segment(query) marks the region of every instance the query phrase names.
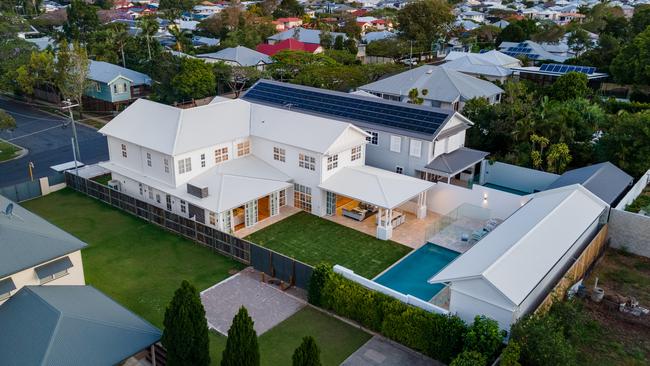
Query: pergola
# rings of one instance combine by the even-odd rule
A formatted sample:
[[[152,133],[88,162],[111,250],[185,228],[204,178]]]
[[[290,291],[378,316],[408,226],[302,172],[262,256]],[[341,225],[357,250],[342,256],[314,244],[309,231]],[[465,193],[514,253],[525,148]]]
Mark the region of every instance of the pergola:
[[[437,157],[425,166],[426,172],[432,174],[447,178],[447,183],[451,183],[451,178],[464,171],[467,169],[471,169],[473,178],[476,164],[484,159],[489,153],[462,147],[452,152],[443,154]]]
[[[435,183],[388,171],[368,166],[360,166],[356,167],[345,167],[319,185],[320,188],[331,194],[339,195],[355,199],[378,207],[377,238],[387,240],[391,238],[393,227],[392,222],[394,209],[417,197],[417,205],[416,216],[420,219],[426,217],[427,210],[426,203],[426,191],[433,187]]]

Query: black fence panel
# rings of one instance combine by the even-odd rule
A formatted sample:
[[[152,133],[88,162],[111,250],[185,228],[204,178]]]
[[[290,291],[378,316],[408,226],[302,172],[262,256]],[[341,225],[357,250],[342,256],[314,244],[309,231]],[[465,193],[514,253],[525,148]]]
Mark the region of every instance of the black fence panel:
[[[68,187],[115,207],[132,214],[153,224],[189,239],[214,251],[248,265],[252,265],[255,269],[306,290],[313,268],[305,264],[227,233],[218,230],[189,218],[181,216],[118,191],[100,183],[77,176],[69,172],[65,173],[65,181]]]
[[[43,194],[42,193],[40,185],[40,181],[37,179],[33,181],[28,181],[14,185],[0,188],[0,195],[4,196],[11,200],[15,202],[19,202],[39,197]]]

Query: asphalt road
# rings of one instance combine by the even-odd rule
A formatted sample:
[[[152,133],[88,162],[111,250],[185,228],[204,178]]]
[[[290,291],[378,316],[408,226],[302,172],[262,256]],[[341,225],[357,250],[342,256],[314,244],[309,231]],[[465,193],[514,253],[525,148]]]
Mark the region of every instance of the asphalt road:
[[[29,180],[28,166],[29,162],[34,162],[34,177],[37,178],[51,175],[55,172],[49,167],[59,164],[72,161],[73,155],[71,142],[72,132],[72,126],[62,127],[68,120],[63,117],[58,117],[41,111],[25,103],[17,102],[0,95],[0,109],[4,109],[16,119],[17,128],[11,132],[6,131],[0,132],[0,138],[10,141],[28,150],[28,154],[18,159],[0,163],[0,188]],[[77,159],[86,164],[91,164],[108,159],[108,150],[106,138],[92,128],[77,124],[77,131],[81,153],[81,159]]]

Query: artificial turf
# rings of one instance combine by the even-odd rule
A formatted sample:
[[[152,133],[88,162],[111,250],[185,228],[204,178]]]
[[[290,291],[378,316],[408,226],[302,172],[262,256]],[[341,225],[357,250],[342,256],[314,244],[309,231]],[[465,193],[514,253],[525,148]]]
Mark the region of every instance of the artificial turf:
[[[384,241],[356,230],[304,212],[300,212],[250,235],[245,239],[263,246],[311,265],[322,263],[337,264],[345,267],[364,277],[372,278],[412,250],[410,248],[392,241]]]

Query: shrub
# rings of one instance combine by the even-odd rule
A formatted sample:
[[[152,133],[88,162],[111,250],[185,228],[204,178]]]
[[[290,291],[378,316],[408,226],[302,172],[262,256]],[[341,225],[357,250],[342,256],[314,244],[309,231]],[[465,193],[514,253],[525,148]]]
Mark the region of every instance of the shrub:
[[[329,266],[325,264],[320,264],[315,267],[309,281],[308,294],[308,299],[309,303],[315,306],[321,306],[321,291],[328,279],[332,272]]]
[[[514,324],[511,331],[512,339],[521,344],[521,352],[520,359],[522,363],[528,366],[570,366],[576,364],[576,354],[574,349],[565,336],[563,327],[549,314],[543,315],[533,315],[525,318]]]
[[[308,336],[303,338],[301,345],[296,349],[292,357],[292,366],[321,366],[320,357],[320,351],[313,337]]]
[[[208,329],[203,306],[196,288],[184,279],[180,288],[175,291],[174,296],[166,309],[164,317],[164,331],[161,341],[167,351],[167,364],[171,366],[178,365],[210,365]]]
[[[432,313],[406,304],[378,292],[368,289],[333,272],[330,267],[324,268],[320,267],[314,271],[317,277],[313,284],[325,282],[320,291],[310,288],[310,296],[319,296],[319,301],[322,307],[344,317],[351,319],[372,330],[381,333],[387,337],[408,347],[419,351],[433,358],[448,364],[455,356],[463,350],[463,341],[467,327],[459,317]]]
[[[229,330],[225,348],[222,355],[221,366],[260,366],[260,358],[259,347],[257,339],[257,335],[254,329],[253,321],[243,305],[233,319],[232,325]]]
[[[521,350],[519,344],[515,341],[510,341],[503,351],[501,355],[500,366],[521,366],[520,362],[519,362]]]
[[[451,362],[449,366],[485,366],[487,363],[487,358],[479,352],[473,351],[465,351],[460,354]]]
[[[506,335],[499,328],[498,322],[484,316],[476,316],[472,325],[469,326],[465,339],[465,349],[471,351],[475,351],[484,355],[490,360],[495,359],[503,344],[503,339]]]

